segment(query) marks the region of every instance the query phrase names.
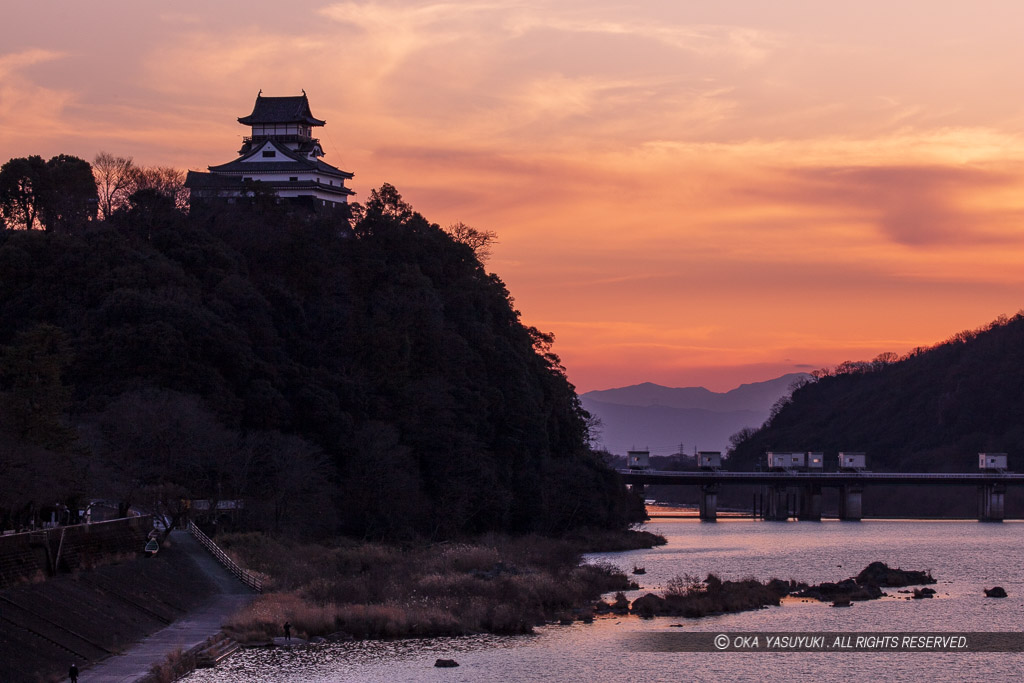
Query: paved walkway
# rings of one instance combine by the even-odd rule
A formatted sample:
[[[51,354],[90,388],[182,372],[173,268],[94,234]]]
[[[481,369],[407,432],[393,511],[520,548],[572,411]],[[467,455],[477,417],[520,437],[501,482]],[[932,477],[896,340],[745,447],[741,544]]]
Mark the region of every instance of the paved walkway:
[[[154,664],[164,661],[167,655],[179,647],[186,651],[219,632],[224,621],[236,611],[250,602],[255,596],[250,590],[223,567],[186,531],[175,530],[171,533],[170,540],[177,547],[186,551],[188,555],[214,583],[220,591],[207,606],[188,615],[130,647],[123,654],[111,656],[81,672],[79,683],[132,683],[148,673]]]

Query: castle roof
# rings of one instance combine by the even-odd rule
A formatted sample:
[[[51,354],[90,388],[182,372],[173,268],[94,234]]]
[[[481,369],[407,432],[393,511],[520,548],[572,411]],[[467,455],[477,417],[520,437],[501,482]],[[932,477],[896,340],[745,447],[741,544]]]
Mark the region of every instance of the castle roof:
[[[184,186],[192,190],[218,190],[230,188],[233,189],[240,189],[242,185],[242,176],[226,176],[188,170]]]
[[[288,149],[283,146],[274,146],[274,150],[282,156],[272,161],[264,161],[250,162],[246,160],[254,157],[269,143],[265,140],[263,144],[253,145],[247,153],[230,162],[216,166],[208,166],[209,170],[214,173],[238,173],[251,174],[255,173],[294,172],[300,171],[315,172],[341,178],[353,178],[353,173],[342,170],[318,159],[307,156]]]
[[[305,91],[301,96],[277,97],[265,97],[259,92],[252,113],[245,117],[238,118],[239,123],[247,125],[302,123],[312,126],[324,126],[326,121],[313,118]]]

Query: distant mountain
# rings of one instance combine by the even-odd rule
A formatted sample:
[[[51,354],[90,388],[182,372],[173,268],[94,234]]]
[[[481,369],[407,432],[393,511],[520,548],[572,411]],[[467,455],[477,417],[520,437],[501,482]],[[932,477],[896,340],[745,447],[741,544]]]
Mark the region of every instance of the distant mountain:
[[[652,453],[665,454],[676,452],[681,442],[689,453],[696,447],[701,450],[726,450],[731,435],[746,427],[759,427],[767,418],[772,405],[796,383],[809,377],[806,373],[791,373],[769,381],[746,384],[724,393],[713,392],[703,387],[673,388],[651,383],[587,392],[581,396],[583,407],[602,421],[601,444],[611,452],[619,454],[634,448],[650,448]]]

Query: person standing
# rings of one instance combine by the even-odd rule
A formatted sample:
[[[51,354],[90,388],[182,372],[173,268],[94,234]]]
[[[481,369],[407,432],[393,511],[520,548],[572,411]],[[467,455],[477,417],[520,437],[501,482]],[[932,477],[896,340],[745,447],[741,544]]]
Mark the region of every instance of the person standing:
[[[290,622],[286,621],[283,626],[286,641],[291,641],[291,626]]]
[[[71,663],[68,674],[71,683],[77,683],[78,681],[79,671],[75,663]]]

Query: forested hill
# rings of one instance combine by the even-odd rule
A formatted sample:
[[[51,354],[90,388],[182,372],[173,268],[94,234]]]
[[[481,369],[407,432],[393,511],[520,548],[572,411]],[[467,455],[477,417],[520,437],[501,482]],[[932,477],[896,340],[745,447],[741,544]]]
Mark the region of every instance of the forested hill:
[[[977,331],[961,333],[935,347],[917,350],[902,358],[886,353],[872,362],[846,363],[831,371],[815,373],[818,377],[793,392],[790,402],[777,405],[767,423],[736,445],[730,467],[736,470],[752,466],[760,455],[769,450],[786,451],[825,450],[827,464],[840,451],[867,451],[869,468],[878,471],[977,471],[977,452],[1009,452],[1011,470],[1024,470],[1024,319],[1020,313],[1011,319],[1001,319]]]
[[[625,527],[638,512],[619,481],[588,449],[586,415],[551,348],[551,337],[522,324],[502,280],[485,271],[472,249],[413,211],[390,186],[383,186],[351,218],[297,216],[257,195],[252,206],[182,213],[158,193],[142,192],[120,211],[73,231],[6,230],[0,233],[0,478],[0,524],[57,499],[73,509],[94,496],[153,507],[184,498],[244,499],[250,521],[257,527],[321,533],[343,532],[373,538],[419,535],[436,538],[489,530],[560,532],[582,526]]]

